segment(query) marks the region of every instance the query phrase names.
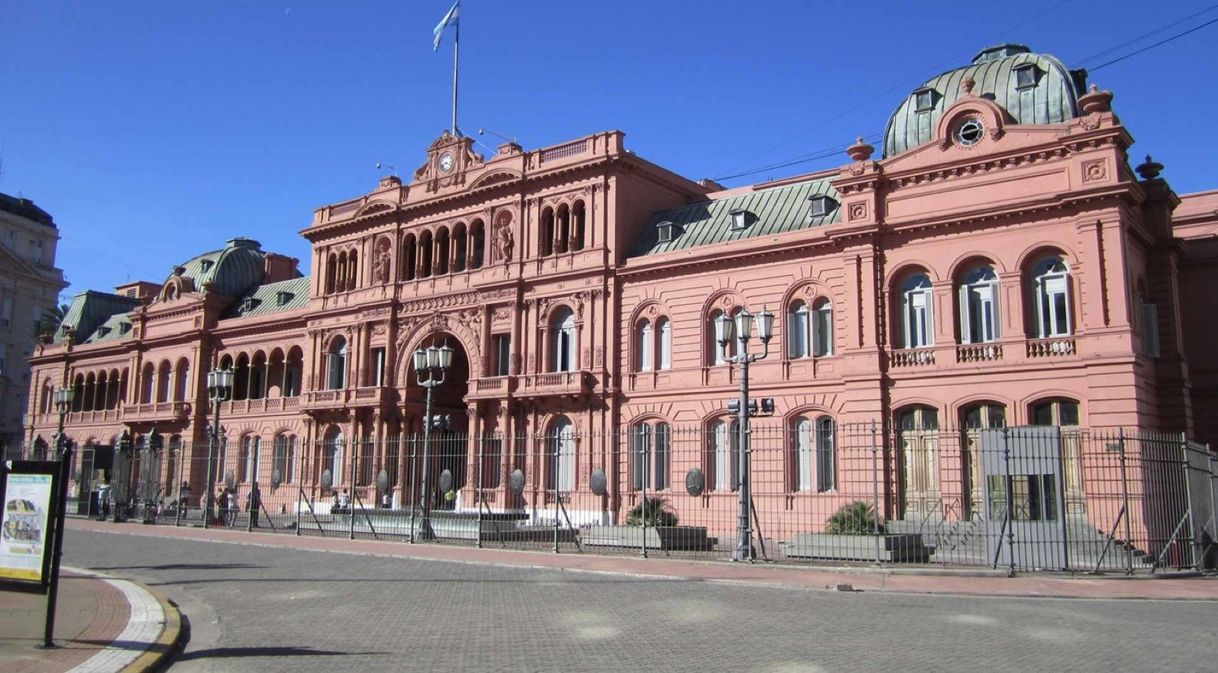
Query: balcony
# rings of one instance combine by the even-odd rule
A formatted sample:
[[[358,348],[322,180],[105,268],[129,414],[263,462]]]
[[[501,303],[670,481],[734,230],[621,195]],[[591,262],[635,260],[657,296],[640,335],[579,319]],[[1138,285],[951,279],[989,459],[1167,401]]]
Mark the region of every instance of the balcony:
[[[969,364],[1002,360],[1003,355],[1002,346],[996,343],[981,343],[977,344],[965,344],[957,345],[956,350],[956,362],[963,363]]]
[[[516,376],[496,376],[471,379],[467,399],[495,399],[507,397],[516,391],[518,382]]]
[[[123,418],[124,414],[124,408],[115,409],[71,412],[66,416],[65,422],[69,425],[87,423],[117,421]],[[41,415],[42,421],[47,424],[52,424],[56,423],[58,419],[58,415],[54,413]]]
[[[523,396],[534,397],[556,396],[563,397],[578,397],[590,393],[594,386],[595,380],[589,371],[559,372],[527,375],[522,378],[519,394]]]
[[[307,409],[324,409],[366,406],[375,406],[394,401],[394,392],[392,388],[385,386],[371,386],[365,387],[333,390],[305,391],[303,399],[303,407]]]
[[[1027,345],[1027,359],[1041,359],[1077,355],[1075,337],[1060,337],[1056,338],[1028,340]]]
[[[268,398],[230,401],[223,403],[221,410],[222,414],[229,415],[256,414],[296,410],[299,406],[299,398],[295,397],[285,398]]]
[[[928,348],[906,349],[892,351],[890,358],[890,366],[895,369],[913,368],[927,366],[931,366],[935,364],[935,352],[933,346]]]
[[[187,402],[158,402],[142,404],[129,405],[124,408],[122,414],[123,420],[127,422],[154,422],[161,421],[168,422],[185,420],[191,410],[191,404]]]

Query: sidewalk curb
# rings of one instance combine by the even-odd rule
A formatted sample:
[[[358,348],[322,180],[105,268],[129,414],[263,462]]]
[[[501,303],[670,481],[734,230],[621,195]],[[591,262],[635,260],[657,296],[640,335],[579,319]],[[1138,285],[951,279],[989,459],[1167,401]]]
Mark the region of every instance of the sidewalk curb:
[[[150,673],[164,669],[170,662],[183,643],[182,638],[184,633],[182,615],[176,604],[160,591],[153,589],[140,581],[126,577],[85,568],[72,567],[67,569],[74,573],[113,585],[113,581],[117,580],[125,583],[154,600],[160,609],[163,620],[158,635],[150,642],[141,642],[143,649],[135,658],[118,669],[121,673]],[[75,668],[86,670],[93,670],[90,664],[97,655],[95,655]],[[129,611],[135,607],[128,602],[128,624],[132,623],[132,615]],[[112,643],[101,650],[100,655],[114,647]]]
[[[164,669],[171,661],[182,645],[183,627],[182,616],[176,604],[160,591],[151,588],[141,582],[126,579],[154,597],[160,605],[165,615],[165,624],[158,639],[150,644],[147,650],[134,661],[123,668],[121,673],[151,673]]]

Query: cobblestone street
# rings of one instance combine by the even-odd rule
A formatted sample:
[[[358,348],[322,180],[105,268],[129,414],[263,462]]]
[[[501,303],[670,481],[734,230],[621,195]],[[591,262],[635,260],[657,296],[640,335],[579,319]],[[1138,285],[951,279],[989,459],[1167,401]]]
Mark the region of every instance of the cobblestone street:
[[[1202,601],[1133,601],[948,597],[869,593],[845,593],[418,560],[72,530],[66,541],[66,562],[143,581],[177,601],[191,624],[190,641],[171,671],[568,671],[632,670],[797,672],[802,671],[967,670],[1189,671],[1218,670],[1211,644],[1218,603]]]

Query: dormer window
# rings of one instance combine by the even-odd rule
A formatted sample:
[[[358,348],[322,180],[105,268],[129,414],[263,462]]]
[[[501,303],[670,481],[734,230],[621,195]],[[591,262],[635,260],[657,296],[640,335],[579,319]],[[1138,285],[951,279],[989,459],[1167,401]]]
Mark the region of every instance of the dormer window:
[[[284,291],[280,291],[276,293],[276,305],[281,307],[285,305],[293,298],[294,294],[290,292]]]
[[[119,326],[119,330],[120,334],[124,335],[130,332],[132,327],[132,324],[128,322],[120,322]]]
[[[103,326],[98,328],[98,335],[103,336],[107,335],[111,332],[111,328],[107,326]]]
[[[1030,63],[1018,66],[1014,70],[1017,89],[1023,89],[1035,87],[1039,78],[1039,70],[1035,64]]]
[[[824,217],[830,215],[838,205],[837,201],[831,197],[826,195],[814,195],[809,198],[809,213],[810,217]]]
[[[258,301],[253,297],[245,297],[238,311],[242,314],[247,314],[253,311],[258,306]]]
[[[933,110],[935,105],[936,93],[934,89],[928,88],[916,90],[913,95],[915,103],[915,112],[925,112]]]
[[[741,231],[747,228],[749,221],[750,212],[742,208],[738,208],[730,211],[730,230],[735,231]]]
[[[674,226],[672,222],[668,221],[664,221],[656,224],[657,234],[657,239],[659,243],[667,243],[672,241],[673,237],[673,232]]]
[[[67,335],[72,328],[70,325],[66,325],[61,326],[61,334],[66,335]]]

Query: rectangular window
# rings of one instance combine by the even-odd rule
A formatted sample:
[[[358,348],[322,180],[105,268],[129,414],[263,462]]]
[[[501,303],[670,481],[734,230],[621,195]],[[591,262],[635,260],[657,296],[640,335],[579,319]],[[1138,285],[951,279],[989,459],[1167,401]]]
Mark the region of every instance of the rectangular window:
[[[505,376],[509,375],[510,369],[510,335],[503,334],[493,335],[494,361],[494,370],[491,375],[498,376]]]
[[[1142,316],[1142,338],[1143,352],[1150,357],[1160,357],[1159,324],[1157,314],[1157,304],[1144,302],[1141,304]]]
[[[6,295],[0,302],[0,327],[10,327],[11,323],[13,304],[13,298]]]
[[[660,320],[660,358],[659,369],[666,370],[672,368],[672,333],[671,322],[666,319]]]
[[[907,296],[908,307],[905,318],[906,322],[906,348],[922,348],[930,345],[930,326],[928,298],[929,292],[910,292]]]
[[[654,467],[652,475],[654,490],[663,490],[668,488],[668,479],[670,440],[670,432],[668,424],[658,424],[654,431]]]
[[[373,371],[373,378],[372,385],[379,387],[385,385],[385,362],[386,352],[384,347],[380,347],[372,349]]]

